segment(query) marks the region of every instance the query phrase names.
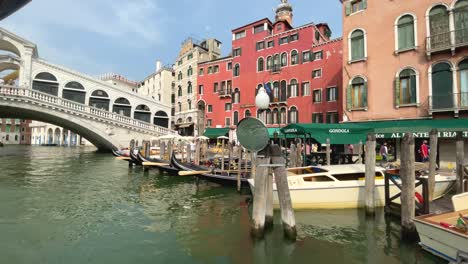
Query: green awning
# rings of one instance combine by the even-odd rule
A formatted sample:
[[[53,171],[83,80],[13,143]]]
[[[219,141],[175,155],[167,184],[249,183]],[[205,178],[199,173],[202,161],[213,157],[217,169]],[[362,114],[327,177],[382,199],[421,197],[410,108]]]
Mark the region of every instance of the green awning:
[[[229,128],[206,128],[205,131],[204,136],[205,136],[211,139],[215,139],[220,136],[228,136],[229,130]]]
[[[294,135],[300,138],[312,138],[321,144],[325,144],[329,138],[331,144],[358,144],[360,141],[365,143],[367,134],[373,132],[373,129],[366,126],[349,123],[333,124],[323,124],[313,123],[311,124],[291,124],[281,129],[281,132],[286,135]]]
[[[456,137],[457,131],[461,131],[464,137],[468,137],[468,119],[464,118],[458,119],[435,119],[404,120],[382,121],[376,121],[353,123],[342,123],[345,124],[354,124],[366,126],[374,129],[377,138],[403,138],[404,134],[409,132],[413,134],[414,137],[419,138],[429,138],[429,132],[433,129],[437,129],[439,138],[452,138]]]

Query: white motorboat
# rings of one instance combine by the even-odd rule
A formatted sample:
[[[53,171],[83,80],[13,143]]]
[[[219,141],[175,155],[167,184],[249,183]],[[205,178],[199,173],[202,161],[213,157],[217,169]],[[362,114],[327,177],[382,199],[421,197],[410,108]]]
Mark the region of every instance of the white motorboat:
[[[335,209],[364,207],[365,203],[365,165],[361,164],[353,164],[349,165],[313,166],[288,169],[288,184],[294,209]],[[375,205],[381,207],[385,205],[385,196],[384,179],[385,169],[381,167],[376,167],[375,190]],[[433,198],[438,199],[448,192],[455,182],[457,176],[444,176],[436,175],[436,184]],[[273,184],[273,202],[276,207],[279,205],[276,188],[276,184]],[[399,188],[392,184],[390,186],[390,195],[392,196],[399,193]],[[254,179],[249,179],[248,181],[253,194],[254,186]],[[415,191],[422,193],[421,185]],[[395,180],[400,183],[402,182],[399,178]]]
[[[468,263],[463,261],[468,261],[468,232],[457,227],[457,222],[461,215],[468,219],[468,192],[451,197],[455,208],[454,212],[416,217],[415,219],[415,223],[420,239],[422,248],[432,253],[449,261],[452,261],[456,263]]]

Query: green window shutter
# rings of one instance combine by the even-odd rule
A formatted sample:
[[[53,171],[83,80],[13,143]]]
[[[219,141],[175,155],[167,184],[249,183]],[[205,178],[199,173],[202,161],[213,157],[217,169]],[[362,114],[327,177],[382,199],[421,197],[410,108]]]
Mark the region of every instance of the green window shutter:
[[[400,81],[399,77],[396,77],[394,83],[394,93],[395,97],[394,99],[395,107],[398,108],[400,104]]]
[[[363,9],[367,9],[367,0],[362,0],[362,3]]]
[[[416,76],[414,75],[413,74],[410,78],[410,82],[411,88],[410,86],[411,99],[411,103],[416,103],[417,101],[416,83]]]
[[[326,94],[326,100],[327,102],[330,101],[329,94],[329,89],[327,89],[325,90]]]
[[[349,112],[352,108],[352,87],[353,86],[349,85],[346,91],[346,99],[347,109]]]
[[[351,3],[349,0],[347,3],[346,1],[345,8],[345,12],[346,16],[349,16],[351,13]]]
[[[363,99],[362,97],[363,103],[363,107],[368,107],[368,85],[366,81],[364,84]]]

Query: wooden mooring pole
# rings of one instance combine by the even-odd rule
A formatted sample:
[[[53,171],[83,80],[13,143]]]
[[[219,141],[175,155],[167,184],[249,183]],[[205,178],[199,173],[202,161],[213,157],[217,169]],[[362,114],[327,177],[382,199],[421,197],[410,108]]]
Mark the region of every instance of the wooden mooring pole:
[[[166,150],[166,143],[163,141],[161,141],[160,144],[160,159],[163,160],[164,160],[164,158]]]
[[[200,165],[200,141],[197,140],[196,142],[195,153],[194,161],[195,165]]]
[[[252,217],[252,227],[251,231],[253,236],[257,238],[263,238],[265,229],[266,205],[266,180],[268,172],[268,167],[264,166],[259,166],[256,170],[255,178],[254,179],[255,184],[254,189],[254,197]],[[259,158],[257,164],[260,165],[265,165],[270,163],[270,158]]]
[[[435,186],[435,182],[436,168],[437,166],[436,161],[438,145],[438,133],[437,129],[432,129],[430,132],[430,141],[429,166],[428,189],[429,187],[429,201],[433,201],[433,194]]]
[[[297,163],[297,159],[296,154],[297,156],[296,145],[293,143],[291,143],[290,148],[289,162],[288,166],[289,168],[293,168],[297,167],[296,161]]]
[[[241,183],[242,163],[242,146],[239,145],[238,148],[238,166],[237,183],[237,191],[240,192],[241,190]],[[247,168],[247,162],[244,163],[246,163],[245,165]]]
[[[361,140],[359,143],[358,151],[358,155],[357,164],[362,164],[362,154],[363,144]]]
[[[275,180],[277,188],[278,197],[280,205],[283,228],[285,236],[289,239],[295,241],[297,237],[296,223],[288,184],[287,175],[287,171],[285,166],[275,166],[274,169]],[[273,145],[271,148],[271,159],[273,164],[285,164],[286,162],[281,153],[281,148],[277,145]]]
[[[326,153],[327,165],[330,166],[331,164],[331,151],[330,140],[328,137],[326,140],[327,147],[326,145]]]
[[[414,148],[415,144],[413,135],[410,133],[406,133],[401,142],[401,160],[400,177],[402,182],[401,195],[401,225],[402,237],[403,239],[413,241],[418,239],[416,228],[414,223],[415,211],[415,159]]]
[[[464,179],[464,165],[463,167],[464,159],[464,147],[463,132],[457,132],[456,141],[456,173],[457,177],[456,184],[457,188],[456,189],[457,194],[463,193],[464,191],[463,181]]]
[[[365,207],[367,216],[375,216],[375,176],[376,146],[376,135],[372,133],[367,135],[366,145],[365,168]]]
[[[266,195],[266,204],[265,227],[268,229],[272,228],[274,220],[273,215],[273,177],[271,168],[268,168],[267,172],[265,189]]]

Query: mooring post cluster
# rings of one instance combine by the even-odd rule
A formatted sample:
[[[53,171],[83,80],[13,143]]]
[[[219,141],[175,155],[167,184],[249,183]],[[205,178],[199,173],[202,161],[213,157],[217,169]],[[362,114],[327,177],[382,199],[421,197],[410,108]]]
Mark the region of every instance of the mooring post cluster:
[[[366,145],[365,166],[365,203],[366,215],[371,216],[375,215],[375,178],[376,172],[375,174],[376,148],[376,135],[372,133],[367,135]]]

